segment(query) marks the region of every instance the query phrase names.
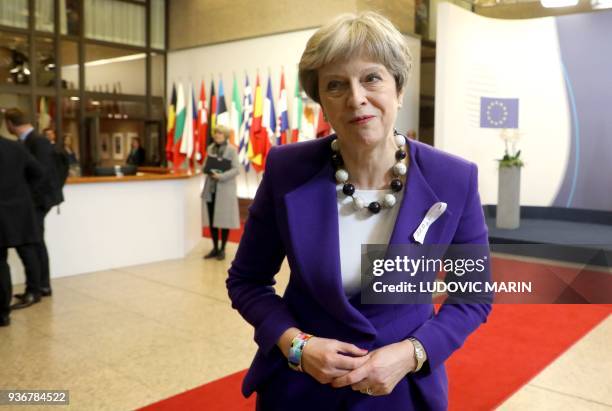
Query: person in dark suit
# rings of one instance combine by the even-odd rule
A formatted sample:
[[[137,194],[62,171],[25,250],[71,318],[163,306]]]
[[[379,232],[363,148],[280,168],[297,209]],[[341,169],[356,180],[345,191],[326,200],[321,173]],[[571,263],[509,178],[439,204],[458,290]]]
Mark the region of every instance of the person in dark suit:
[[[30,153],[19,143],[0,137],[0,202],[0,326],[7,326],[10,322],[9,314],[12,295],[12,286],[7,256],[8,248],[15,246],[21,256],[26,256],[32,263],[26,267],[27,275],[30,279],[30,293],[36,292],[32,285],[40,281],[40,268],[37,255],[40,238],[40,231],[31,195],[30,187],[36,187],[43,179],[43,169]]]
[[[145,150],[141,147],[141,143],[139,138],[133,138],[131,142],[131,150],[127,158],[126,163],[130,165],[142,166],[145,161]]]
[[[5,118],[8,131],[18,137],[25,147],[39,163],[43,171],[43,177],[41,183],[32,188],[31,192],[33,200],[38,228],[40,232],[40,240],[37,245],[37,257],[33,259],[31,255],[18,252],[26,269],[26,292],[15,296],[22,301],[13,306],[14,309],[25,308],[40,300],[40,296],[48,296],[52,294],[50,283],[49,260],[46,246],[44,240],[44,219],[51,208],[64,200],[56,168],[53,148],[48,139],[38,134],[27,119],[25,114],[17,108],[10,108],[5,113]],[[40,265],[40,282],[37,283],[36,278],[27,274],[35,272],[31,267]]]

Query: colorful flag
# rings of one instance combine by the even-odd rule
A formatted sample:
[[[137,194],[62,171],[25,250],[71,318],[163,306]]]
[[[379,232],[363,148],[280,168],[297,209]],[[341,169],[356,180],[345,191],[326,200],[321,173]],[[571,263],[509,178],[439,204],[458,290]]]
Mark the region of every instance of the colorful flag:
[[[51,121],[52,119],[49,112],[47,105],[46,98],[42,96],[39,101],[38,126],[40,130],[47,128],[51,125]]]
[[[274,101],[271,82],[271,76],[269,73],[268,79],[266,97],[264,101],[262,125],[266,129],[267,135],[270,140],[270,144],[276,144],[275,138],[276,134],[276,124],[277,120],[275,112]]]
[[[500,128],[513,129],[518,128],[518,112],[519,98],[499,98],[481,97],[480,124],[480,128]]]
[[[242,123],[242,109],[240,99],[240,95],[237,82],[235,75],[234,74],[233,83],[233,88],[231,105],[230,110],[231,136],[230,140],[232,145],[237,146],[239,143],[240,127]]]
[[[245,75],[245,85],[243,103],[242,122],[240,128],[238,152],[239,157],[239,161],[244,167],[247,172],[249,171],[249,161],[247,152],[250,140],[250,131],[252,120],[253,109],[252,100],[252,92],[249,84],[248,75]]]
[[[303,108],[302,115],[301,126],[299,134],[299,141],[305,141],[313,139],[316,137],[316,121],[318,117],[319,105],[303,94],[306,94],[302,91]]]
[[[217,98],[217,110],[216,121],[215,126],[220,125],[230,128],[231,127],[229,110],[228,112],[224,93],[224,89],[222,79],[220,79],[219,88],[219,94]]]
[[[209,107],[209,111],[210,115],[208,132],[207,133],[206,146],[207,146],[213,143],[212,134],[214,133],[214,129],[216,125],[217,102],[214,85],[214,80],[211,80],[211,94]]]
[[[292,108],[292,119],[291,123],[292,131],[292,137],[291,142],[298,142],[301,129],[303,106],[301,90],[298,77],[296,76],[295,92],[294,94]]]
[[[167,161],[173,161],[174,130],[175,128],[176,116],[175,107],[176,109],[177,100],[176,87],[174,83],[173,83],[171,99],[168,107],[167,118],[167,124],[166,147],[165,149],[166,153],[166,157]]]
[[[266,128],[262,126],[263,108],[263,99],[259,76],[258,74],[256,82],[253,113],[253,119],[251,124],[250,137],[250,143],[247,150],[249,159],[254,169],[258,172],[262,172],[265,168],[265,159],[270,147],[270,143]]]
[[[202,81],[198,103],[197,114],[197,136],[194,147],[194,159],[201,164],[203,163],[206,156],[206,151],[207,147],[206,142],[208,126],[208,114],[204,81]]]
[[[193,156],[194,138],[194,110],[193,89],[191,85],[188,85],[188,92],[186,100],[185,120],[184,125],[180,148],[180,152],[185,158],[189,159]]]
[[[287,95],[285,87],[284,71],[281,74],[281,81],[279,99],[278,105],[279,109],[279,115],[277,121],[277,126],[276,130],[277,134],[277,145],[282,145],[287,144],[287,140],[289,128],[288,114],[287,109]]]
[[[181,140],[184,134],[184,130],[186,123],[186,107],[182,84],[179,82],[177,91],[176,120],[174,133],[173,152],[172,159],[174,168],[178,170],[184,159],[180,152]]]
[[[324,116],[323,111],[321,107],[319,107],[319,114],[317,123],[316,134],[316,138],[328,136],[332,133],[332,129],[331,125],[327,122]]]

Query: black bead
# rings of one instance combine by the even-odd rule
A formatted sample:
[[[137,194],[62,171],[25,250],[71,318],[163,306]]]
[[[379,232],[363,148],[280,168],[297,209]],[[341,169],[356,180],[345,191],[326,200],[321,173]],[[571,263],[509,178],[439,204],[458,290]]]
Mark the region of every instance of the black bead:
[[[339,167],[343,165],[343,159],[341,155],[337,153],[334,153],[332,156],[332,164],[333,162],[334,166]]]
[[[380,212],[381,208],[381,206],[379,202],[375,201],[372,201],[368,206],[369,211],[374,214],[376,214]]]
[[[345,195],[347,196],[351,196],[353,195],[355,191],[355,187],[353,184],[349,183],[345,183],[343,186],[342,190]]]
[[[390,184],[391,191],[398,192],[403,188],[403,185],[400,179],[393,179]]]
[[[398,160],[402,160],[406,158],[407,156],[407,152],[401,149],[398,149],[395,154],[396,159]]]

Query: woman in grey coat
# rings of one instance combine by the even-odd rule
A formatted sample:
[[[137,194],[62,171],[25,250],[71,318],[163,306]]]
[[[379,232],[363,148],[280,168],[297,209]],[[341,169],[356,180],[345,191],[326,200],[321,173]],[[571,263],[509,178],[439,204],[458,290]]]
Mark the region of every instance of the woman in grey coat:
[[[215,258],[222,261],[225,257],[225,247],[230,229],[240,228],[236,178],[239,173],[239,164],[237,150],[227,143],[231,132],[226,126],[216,126],[213,135],[214,143],[208,146],[206,160],[204,164],[203,171],[207,176],[201,196],[202,200],[202,217],[203,225],[210,227],[213,244],[213,248],[204,258]],[[214,160],[218,164],[227,163],[231,164],[230,168],[225,170],[211,168],[211,164]],[[221,245],[219,248],[219,228],[221,232]]]

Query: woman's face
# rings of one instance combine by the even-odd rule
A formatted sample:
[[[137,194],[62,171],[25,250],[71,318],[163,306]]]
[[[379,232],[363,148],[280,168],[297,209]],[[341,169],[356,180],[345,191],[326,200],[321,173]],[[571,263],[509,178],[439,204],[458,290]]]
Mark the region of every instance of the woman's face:
[[[384,65],[366,57],[356,57],[348,60],[327,64],[319,69],[319,94],[324,113],[341,140],[350,141],[351,144],[375,145],[392,134],[399,105],[403,95],[398,95],[394,78]]]
[[[222,132],[215,132],[213,136],[213,139],[216,144],[222,144],[226,141],[225,136]]]

